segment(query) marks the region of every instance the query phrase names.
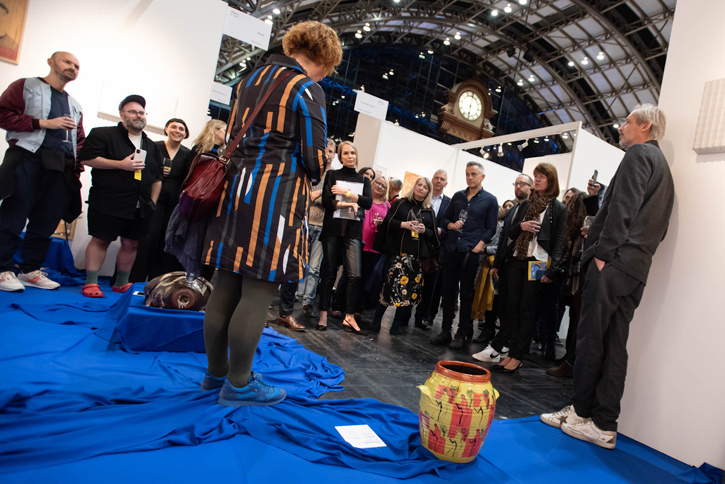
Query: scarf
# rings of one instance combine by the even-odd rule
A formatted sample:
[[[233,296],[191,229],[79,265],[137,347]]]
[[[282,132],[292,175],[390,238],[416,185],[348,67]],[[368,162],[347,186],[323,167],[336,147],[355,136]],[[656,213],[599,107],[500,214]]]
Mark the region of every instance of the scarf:
[[[533,220],[538,220],[539,216],[552,202],[554,198],[553,196],[546,197],[540,194],[536,191],[532,191],[531,196],[530,194],[528,208],[522,222]],[[515,245],[516,258],[523,260],[527,258],[529,244],[537,234],[523,230],[522,231],[517,238]]]

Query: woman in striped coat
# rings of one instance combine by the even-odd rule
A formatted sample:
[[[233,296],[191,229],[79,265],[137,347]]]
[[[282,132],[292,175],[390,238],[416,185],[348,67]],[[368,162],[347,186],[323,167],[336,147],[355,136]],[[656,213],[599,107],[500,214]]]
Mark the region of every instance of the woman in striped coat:
[[[342,52],[338,37],[333,30],[317,22],[302,22],[288,31],[283,40],[284,55],[271,55],[266,64],[255,70],[239,83],[233,112],[231,136],[235,136],[259,101],[280,75],[293,72],[272,92],[230,160],[225,189],[207,235],[202,255],[204,263],[219,267],[219,278],[206,308],[204,333],[209,368],[201,390],[222,388],[218,403],[231,406],[273,404],[284,399],[285,391],[267,385],[251,371],[253,357],[263,330],[267,309],[279,284],[302,280],[307,264],[307,230],[305,220],[308,204],[310,183],[317,183],[325,169],[326,122],[324,93],[317,83],[341,62]]]

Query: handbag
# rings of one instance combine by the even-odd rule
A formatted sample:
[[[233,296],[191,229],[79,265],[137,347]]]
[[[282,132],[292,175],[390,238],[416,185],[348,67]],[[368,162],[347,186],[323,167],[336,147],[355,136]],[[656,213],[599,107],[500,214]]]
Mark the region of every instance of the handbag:
[[[229,160],[259,112],[273,91],[285,80],[294,74],[291,69],[279,76],[275,82],[267,91],[232,141],[221,156],[209,152],[197,154],[192,163],[189,173],[181,186],[178,207],[181,214],[191,220],[196,220],[210,213],[218,204],[224,189],[224,183],[228,166]]]

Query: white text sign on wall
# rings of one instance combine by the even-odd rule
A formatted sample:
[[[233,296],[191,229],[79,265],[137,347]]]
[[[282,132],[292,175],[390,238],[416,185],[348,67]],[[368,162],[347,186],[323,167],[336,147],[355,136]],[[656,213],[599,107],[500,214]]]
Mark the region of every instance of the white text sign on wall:
[[[361,113],[366,114],[385,121],[389,102],[361,91],[357,91],[356,101],[355,103],[354,110]]]
[[[268,50],[272,26],[264,21],[229,7],[226,14],[224,25],[223,33],[230,36],[264,50]]]
[[[210,97],[211,100],[222,104],[229,105],[230,103],[232,92],[232,87],[217,82],[213,82],[212,85]]]

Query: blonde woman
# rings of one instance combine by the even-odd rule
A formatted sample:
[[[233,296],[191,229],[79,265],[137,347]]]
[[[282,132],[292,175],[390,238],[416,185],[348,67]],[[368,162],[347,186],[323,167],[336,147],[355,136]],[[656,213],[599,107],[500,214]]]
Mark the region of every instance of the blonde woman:
[[[332,296],[332,290],[338,267],[338,261],[342,260],[348,275],[345,318],[342,324],[345,330],[358,334],[362,333],[354,317],[358,304],[358,298],[361,291],[361,253],[364,213],[372,207],[372,194],[370,180],[356,171],[358,156],[358,151],[354,144],[346,140],[338,146],[338,157],[343,165],[342,169],[329,171],[325,178],[322,195],[323,205],[326,209],[321,238],[324,253],[322,278],[320,284],[320,315],[317,330],[327,329],[327,314],[330,308]],[[360,194],[355,193],[344,186],[347,182],[363,187]],[[338,200],[337,196],[341,196],[342,200]]]
[[[217,154],[223,152],[226,146],[225,139],[227,127],[226,123],[220,120],[210,120],[204,127],[193,143],[192,151],[194,156],[200,153],[211,152]]]

